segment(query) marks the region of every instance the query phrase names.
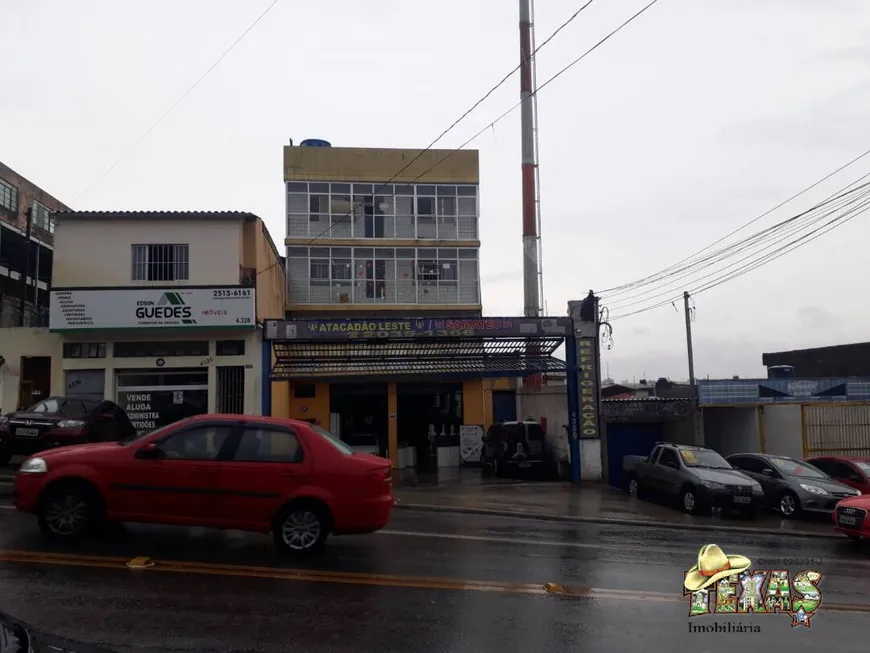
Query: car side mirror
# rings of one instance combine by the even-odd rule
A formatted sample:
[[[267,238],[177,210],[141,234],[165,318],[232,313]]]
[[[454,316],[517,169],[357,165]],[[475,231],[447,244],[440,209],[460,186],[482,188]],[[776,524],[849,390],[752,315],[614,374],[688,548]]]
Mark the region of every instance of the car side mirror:
[[[766,468],[762,470],[762,474],[766,476],[771,476],[771,478],[774,474],[773,470],[769,468]]]
[[[159,459],[164,457],[164,454],[156,443],[150,442],[139,448],[135,457],[141,459]]]

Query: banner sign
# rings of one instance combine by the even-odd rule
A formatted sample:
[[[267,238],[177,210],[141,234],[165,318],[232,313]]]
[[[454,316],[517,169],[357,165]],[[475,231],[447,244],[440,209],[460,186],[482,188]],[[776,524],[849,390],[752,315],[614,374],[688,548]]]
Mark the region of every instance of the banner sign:
[[[249,287],[143,288],[130,287],[106,289],[54,289],[50,291],[50,306],[49,329],[60,332],[105,329],[157,328],[202,328],[253,329],[256,325],[255,289]]]
[[[480,463],[481,452],[483,447],[483,428],[478,425],[461,425],[459,432],[459,438],[460,454],[462,462],[466,464]]]
[[[335,341],[358,339],[409,339],[431,337],[563,337],[570,332],[570,318],[511,318],[493,317],[473,318],[453,317],[435,318],[396,318],[370,319],[266,321],[265,335],[267,340],[312,340]]]
[[[577,342],[578,351],[577,352],[579,372],[580,414],[578,438],[599,438],[599,410],[597,377],[598,365],[595,348],[596,338],[579,338]]]

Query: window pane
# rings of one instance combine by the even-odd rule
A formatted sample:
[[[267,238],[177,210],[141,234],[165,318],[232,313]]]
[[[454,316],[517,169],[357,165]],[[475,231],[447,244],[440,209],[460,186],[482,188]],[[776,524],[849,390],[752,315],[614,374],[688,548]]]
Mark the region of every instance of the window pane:
[[[169,460],[216,460],[222,446],[224,442],[229,435],[231,430],[229,426],[216,425],[199,427],[179,434],[170,436],[159,444],[160,449]]]
[[[233,460],[240,462],[278,462],[291,463],[300,461],[302,451],[296,436],[289,432],[264,428],[246,428],[243,434]]]

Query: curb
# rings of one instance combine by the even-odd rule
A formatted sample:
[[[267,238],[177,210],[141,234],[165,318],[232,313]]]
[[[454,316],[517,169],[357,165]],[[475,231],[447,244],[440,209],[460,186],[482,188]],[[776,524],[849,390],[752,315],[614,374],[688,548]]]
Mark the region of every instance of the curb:
[[[426,504],[410,504],[399,501],[395,505],[396,509],[415,511],[470,514],[519,518],[534,520],[567,523],[588,523],[619,526],[633,526],[682,530],[715,531],[719,532],[724,531],[735,533],[755,535],[772,535],[824,539],[841,539],[845,537],[835,532],[793,531],[737,526],[720,526],[705,524],[688,524],[650,520],[595,517],[582,517],[512,510],[480,508]]]

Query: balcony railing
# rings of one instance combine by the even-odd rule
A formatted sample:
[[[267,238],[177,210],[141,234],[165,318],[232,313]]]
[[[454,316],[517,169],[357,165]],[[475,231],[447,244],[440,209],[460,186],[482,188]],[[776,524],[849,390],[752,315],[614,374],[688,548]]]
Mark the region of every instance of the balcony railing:
[[[404,304],[443,305],[478,305],[480,301],[479,283],[475,281],[363,280],[330,281],[306,280],[296,281],[290,280],[288,287],[288,303],[293,304],[355,304],[378,305]]]

